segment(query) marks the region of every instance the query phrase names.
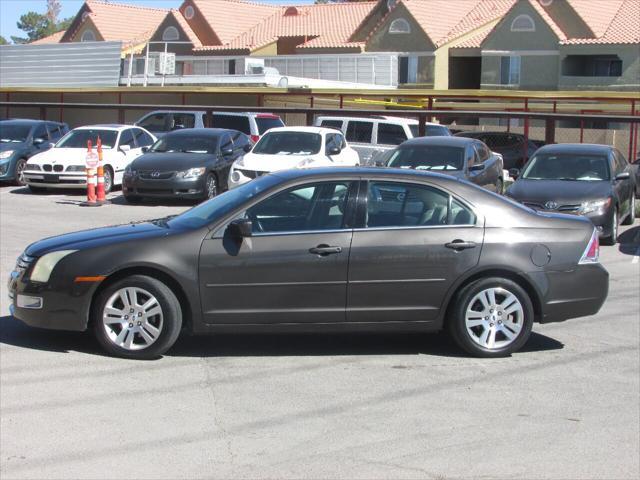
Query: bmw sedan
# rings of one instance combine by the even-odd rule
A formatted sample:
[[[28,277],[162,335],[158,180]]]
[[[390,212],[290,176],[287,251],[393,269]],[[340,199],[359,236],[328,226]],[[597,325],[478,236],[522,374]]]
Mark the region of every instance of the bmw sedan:
[[[471,354],[483,357],[507,356],[527,343],[534,322],[556,322],[597,313],[608,293],[608,273],[599,262],[598,234],[586,218],[559,214],[543,214],[451,176],[409,170],[343,167],[290,170],[268,174],[199,205],[177,216],[139,223],[83,231],[45,239],[28,246],[11,274],[9,286],[12,315],[29,325],[59,330],[91,330],[108,353],[129,358],[154,358],[170,349],[182,330],[194,333],[291,331],[382,331],[395,330],[432,332],[447,328],[459,346]]]
[[[635,173],[623,155],[615,148],[604,145],[572,144],[542,146],[525,166],[521,174],[516,168],[510,174],[517,179],[505,194],[537,210],[583,215],[590,219],[596,227],[604,243],[612,245],[616,243],[619,223],[627,225],[633,224],[635,217]]]

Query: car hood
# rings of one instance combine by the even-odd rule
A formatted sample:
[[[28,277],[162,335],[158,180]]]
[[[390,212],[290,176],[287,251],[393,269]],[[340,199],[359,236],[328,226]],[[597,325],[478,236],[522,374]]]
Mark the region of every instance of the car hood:
[[[25,251],[28,256],[39,257],[47,253],[62,250],[80,250],[99,247],[105,244],[111,245],[120,241],[125,242],[172,235],[183,231],[178,228],[169,228],[163,220],[152,220],[152,221],[85,230],[42,239],[30,245]]]
[[[151,152],[142,155],[133,161],[130,165],[133,170],[180,171],[204,166],[209,163],[215,160],[215,156],[211,154],[181,153],[176,152],[156,153]]]
[[[84,165],[86,160],[87,150],[83,148],[52,148],[33,156],[28,162],[40,164],[47,163],[51,163],[67,165]],[[112,149],[105,149],[103,152],[103,159],[107,162],[114,153]]]
[[[0,152],[12,150],[21,150],[25,148],[27,143],[23,142],[3,142],[1,143],[0,144]]]
[[[573,181],[551,180],[534,180],[518,179],[508,190],[508,194],[516,200],[538,203],[543,203],[547,201],[555,201],[561,203],[579,203],[585,201],[605,198],[611,195],[611,184],[607,181]]]
[[[243,158],[240,165],[235,165],[240,169],[251,170],[255,171],[268,172],[298,168],[300,163],[306,159],[310,159],[317,161],[320,159],[318,154],[314,155],[271,155],[248,153]]]

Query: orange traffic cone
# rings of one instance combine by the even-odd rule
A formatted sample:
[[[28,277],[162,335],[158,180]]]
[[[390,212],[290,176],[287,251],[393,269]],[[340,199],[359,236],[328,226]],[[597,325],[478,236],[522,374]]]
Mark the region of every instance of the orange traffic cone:
[[[87,201],[84,203],[87,205],[96,205],[95,178],[95,172],[93,166],[95,159],[95,155],[92,150],[92,144],[91,140],[87,140],[87,145],[88,149],[86,159],[87,190]]]
[[[106,202],[104,183],[104,177],[103,160],[102,145],[100,137],[98,137],[97,142],[98,165],[97,168],[97,202],[101,204]]]

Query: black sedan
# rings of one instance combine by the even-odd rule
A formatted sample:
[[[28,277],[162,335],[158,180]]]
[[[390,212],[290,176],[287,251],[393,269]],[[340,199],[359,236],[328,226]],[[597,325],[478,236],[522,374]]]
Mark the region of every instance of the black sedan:
[[[265,175],[176,216],[142,223],[89,230],[41,240],[26,248],[9,280],[12,315],[29,325],[62,330],[93,330],[104,349],[111,354],[133,358],[154,358],[170,348],[183,328],[192,333],[294,331],[386,331],[395,329],[430,332],[447,328],[461,348],[474,355],[488,357],[508,355],[525,345],[534,322],[554,322],[597,313],[608,293],[608,274],[598,261],[598,237],[592,224],[581,216],[541,215],[517,203],[451,176],[397,169],[338,167],[290,170]]]
[[[503,190],[503,162],[501,156],[491,152],[487,146],[478,140],[454,137],[422,137],[406,141],[387,154],[386,166],[391,167],[434,171],[466,179],[480,186],[501,194]]]
[[[563,145],[548,145],[538,150],[521,172],[514,170],[510,174],[518,180],[507,190],[506,194],[516,200],[537,210],[584,215],[588,217],[596,227],[605,244],[616,244],[619,223],[633,224],[635,216],[635,174],[623,155],[615,148],[603,145],[577,144],[565,144]]]
[[[537,149],[546,144],[543,141],[527,139],[524,135],[510,132],[474,131],[464,131],[455,134],[458,136],[477,139],[485,143],[491,150],[501,154],[503,156],[505,168],[509,169],[514,168],[521,168]]]
[[[132,203],[139,202],[145,197],[158,198],[177,198],[203,200],[213,198],[220,192],[228,189],[227,180],[231,165],[251,149],[251,142],[248,136],[237,130],[214,129],[189,129],[176,131],[166,134],[126,168],[123,180],[123,194],[126,200]]]

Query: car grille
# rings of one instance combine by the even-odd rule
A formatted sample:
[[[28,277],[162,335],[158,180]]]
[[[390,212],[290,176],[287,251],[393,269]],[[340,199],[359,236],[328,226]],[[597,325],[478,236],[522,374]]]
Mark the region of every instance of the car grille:
[[[138,171],[138,175],[141,179],[150,180],[166,180],[171,178],[175,175],[174,171],[165,172],[153,171]]]
[[[240,173],[246,177],[253,179],[254,179],[270,172],[247,170],[237,169]]]
[[[54,165],[53,168],[54,171],[57,172],[62,172],[64,168],[63,165]]]
[[[47,172],[51,172],[52,170],[52,165],[48,164],[44,164],[46,165],[43,165],[43,170]]]
[[[523,202],[524,205],[533,209],[537,210],[552,211],[556,211],[564,213],[578,213],[581,207],[581,204],[559,204],[556,208],[552,209],[548,209],[544,204],[532,202]]]

